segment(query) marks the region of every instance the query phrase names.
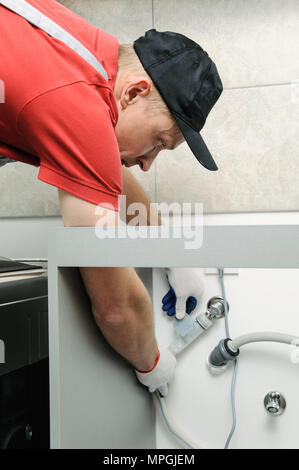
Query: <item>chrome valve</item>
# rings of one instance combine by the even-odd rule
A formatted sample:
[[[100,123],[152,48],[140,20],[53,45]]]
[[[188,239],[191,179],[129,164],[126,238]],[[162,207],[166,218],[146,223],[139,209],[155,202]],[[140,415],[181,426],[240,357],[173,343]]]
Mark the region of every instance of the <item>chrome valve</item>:
[[[222,297],[216,296],[210,299],[207,304],[207,308],[206,315],[209,320],[213,320],[215,318],[217,319],[225,316],[225,313],[224,300]],[[229,305],[227,301],[227,308],[229,311]]]
[[[285,399],[281,393],[276,391],[271,391],[265,396],[264,401],[264,405],[265,409],[270,415],[275,416],[281,415],[284,411],[286,406],[286,402]]]

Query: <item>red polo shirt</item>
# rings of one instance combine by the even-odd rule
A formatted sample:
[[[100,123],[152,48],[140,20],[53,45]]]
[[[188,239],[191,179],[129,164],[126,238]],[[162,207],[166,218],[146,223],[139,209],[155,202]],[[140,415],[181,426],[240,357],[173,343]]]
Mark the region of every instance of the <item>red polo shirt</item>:
[[[118,118],[117,104],[113,92],[117,72],[118,50],[118,39],[87,23],[87,21],[54,0],[28,0],[30,4],[52,19],[77,39],[96,56],[108,74],[108,82],[90,65],[75,52],[63,43],[28,22],[20,16],[2,6],[0,10],[0,155],[39,167],[38,179],[71,193],[84,200],[118,210],[118,197],[122,189],[122,178],[120,154],[114,129]]]

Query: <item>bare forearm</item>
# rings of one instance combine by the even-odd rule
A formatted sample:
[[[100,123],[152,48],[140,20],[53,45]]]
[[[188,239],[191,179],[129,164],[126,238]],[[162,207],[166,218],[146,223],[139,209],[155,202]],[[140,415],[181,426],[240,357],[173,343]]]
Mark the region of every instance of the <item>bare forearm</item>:
[[[111,346],[122,356],[126,359],[138,370],[148,370],[153,367],[157,354],[157,343],[154,334],[154,328],[151,304],[149,300],[133,308],[126,308],[122,313],[122,318],[115,321],[105,321],[99,312],[95,309],[92,310],[96,321],[102,333]]]
[[[92,311],[97,324],[104,336],[113,348],[139,370],[148,370],[153,366],[157,353],[157,345],[154,333],[154,324],[150,296],[142,281],[132,267],[113,268],[80,267],[80,273],[91,302]]]
[[[136,217],[136,214],[132,215],[127,214],[127,210],[130,204],[138,202],[143,204],[146,209],[146,218],[143,219],[139,225],[162,225],[161,217],[153,206],[148,196],[144,190],[141,185],[133,175],[127,168],[123,167],[122,169],[123,181],[123,187],[122,194],[126,196],[126,214],[121,213],[120,217],[128,224],[132,218]]]

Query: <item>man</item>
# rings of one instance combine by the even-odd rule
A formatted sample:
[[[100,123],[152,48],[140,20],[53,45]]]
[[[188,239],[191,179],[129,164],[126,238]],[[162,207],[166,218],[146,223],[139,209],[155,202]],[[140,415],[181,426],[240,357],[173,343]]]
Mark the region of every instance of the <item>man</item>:
[[[185,140],[200,163],[211,171],[218,169],[199,133],[209,112],[222,92],[222,84],[215,65],[199,45],[182,35],[170,32],[160,33],[153,29],[130,45],[120,47],[116,38],[98,29],[54,0],[31,0],[26,3],[35,8],[33,15],[39,17],[38,23],[30,22],[23,13],[28,10],[25,1],[19,0],[17,6],[24,5],[24,10],[18,12],[10,6],[15,2],[3,1],[0,7],[1,61],[1,79],[4,85],[5,98],[0,105],[0,153],[3,157],[41,167],[37,178],[58,188],[64,226],[94,226],[102,215],[108,223],[118,225],[118,196],[125,193],[127,206],[133,202],[142,202],[147,208],[147,219],[143,224],[150,224],[150,201],[140,185],[126,168],[137,164],[146,172],[162,149],[174,149]],[[80,273],[91,302],[92,311],[98,326],[111,346],[134,366],[138,379],[152,391],[159,390],[164,397],[168,392],[167,385],[174,373],[176,358],[166,349],[159,351],[155,337],[151,302],[148,292],[133,268],[104,268],[80,267]],[[164,300],[164,310],[180,319],[195,306],[201,290],[195,271],[170,269],[167,273],[170,290]],[[97,58],[102,73],[95,69],[76,51],[63,42],[68,33]],[[63,28],[62,41],[41,27],[40,12],[54,22],[54,28]],[[161,224],[159,216],[156,223]]]

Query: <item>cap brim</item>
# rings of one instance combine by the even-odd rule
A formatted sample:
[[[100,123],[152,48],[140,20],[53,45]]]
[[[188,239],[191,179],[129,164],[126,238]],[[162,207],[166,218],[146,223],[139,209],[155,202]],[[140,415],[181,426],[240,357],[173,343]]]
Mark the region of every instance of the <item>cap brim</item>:
[[[194,155],[201,164],[210,171],[214,171],[219,170],[201,135],[192,128],[182,120],[177,116],[177,115],[173,116],[177,123],[187,143]]]

